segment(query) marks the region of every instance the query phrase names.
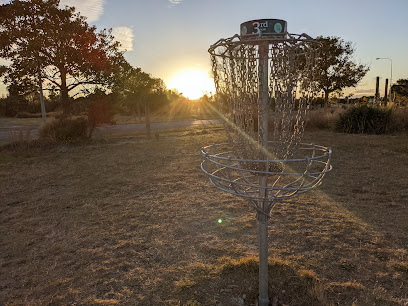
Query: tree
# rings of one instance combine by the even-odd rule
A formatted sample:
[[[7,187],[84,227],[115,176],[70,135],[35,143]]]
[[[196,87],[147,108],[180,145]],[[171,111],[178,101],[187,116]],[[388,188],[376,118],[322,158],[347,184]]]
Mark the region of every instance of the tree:
[[[75,8],[71,7],[59,8],[59,0],[14,0],[7,4],[0,6],[0,57],[10,60],[11,64],[3,75],[6,84],[18,86],[23,94],[37,90],[44,79],[47,86],[46,90],[58,91],[65,116],[70,114],[70,93],[74,92],[79,93],[82,86],[99,86],[103,88],[109,87],[115,81],[115,74],[121,69],[117,67],[124,62],[123,54],[118,51],[119,42],[114,41],[110,31],[96,32],[96,27],[90,27],[83,16],[75,12]]]
[[[149,74],[144,72],[139,68],[135,68],[130,65],[124,69],[114,88],[114,92],[122,102],[122,106],[133,114],[137,113],[140,118],[142,107],[157,99],[157,96],[165,94],[166,89],[163,81],[158,78],[154,78]]]
[[[150,138],[150,111],[151,103],[158,100],[159,97],[165,95],[166,89],[164,82],[158,78],[154,78],[149,74],[144,72],[139,68],[135,68],[129,65],[128,66],[122,65],[123,70],[119,79],[114,88],[114,92],[121,100],[124,107],[128,109],[133,114],[138,113],[139,119],[141,116],[141,110],[144,109],[146,124],[147,137]]]
[[[408,79],[400,79],[396,81],[396,84],[393,84],[392,88],[392,92],[396,93],[403,96],[407,96],[408,98]]]
[[[0,108],[1,110],[0,114],[8,117],[12,117],[16,116],[19,112],[26,111],[27,111],[28,105],[28,101],[25,97],[18,95],[18,88],[11,86],[9,89],[9,95],[6,97],[1,99],[1,104]]]
[[[369,67],[362,64],[358,64],[354,62],[353,55],[355,51],[351,42],[347,42],[338,37],[326,37],[320,36],[316,38],[322,45],[320,52],[320,56],[315,65],[314,72],[314,86],[317,91],[323,91],[324,93],[325,109],[328,105],[328,100],[330,93],[337,91],[341,91],[346,88],[351,87],[355,87],[361,79],[365,76],[369,69]]]
[[[398,79],[396,83],[392,85],[392,87],[391,92],[394,97],[393,101],[399,104],[403,104],[407,105],[408,101],[408,79]]]

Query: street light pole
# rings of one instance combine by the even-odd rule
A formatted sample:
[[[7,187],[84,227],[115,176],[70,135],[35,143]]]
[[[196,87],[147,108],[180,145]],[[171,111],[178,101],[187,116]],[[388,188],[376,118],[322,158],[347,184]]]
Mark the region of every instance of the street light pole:
[[[392,60],[389,58],[376,58],[376,60],[386,59],[390,61],[391,67],[391,72],[390,83],[389,98],[389,102],[391,106],[391,100],[392,94],[391,96],[392,82]]]

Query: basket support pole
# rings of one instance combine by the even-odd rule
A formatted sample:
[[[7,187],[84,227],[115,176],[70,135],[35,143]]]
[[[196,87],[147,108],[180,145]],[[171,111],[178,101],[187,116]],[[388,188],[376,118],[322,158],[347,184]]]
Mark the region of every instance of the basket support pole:
[[[258,213],[257,217],[259,224],[259,306],[268,306],[269,302],[268,291],[268,215],[268,202],[267,185],[268,175],[263,175],[259,177],[259,184],[261,187],[259,190],[259,195],[260,201],[259,205],[261,209],[265,214]],[[259,154],[262,160],[267,160],[268,158],[264,153],[268,146],[268,102],[269,98],[268,93],[268,61],[269,43],[264,43],[259,45],[259,73],[259,95],[258,104],[259,144],[265,150]],[[266,162],[264,171],[268,171],[268,163]]]
[[[268,306],[269,302],[268,291],[268,219],[263,221],[259,221],[259,280],[259,306]]]

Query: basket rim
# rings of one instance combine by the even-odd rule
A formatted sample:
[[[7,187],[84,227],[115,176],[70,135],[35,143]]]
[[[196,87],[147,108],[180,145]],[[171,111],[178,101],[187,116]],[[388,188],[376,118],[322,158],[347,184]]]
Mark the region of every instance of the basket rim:
[[[330,157],[332,153],[332,148],[323,146],[312,143],[299,143],[297,148],[299,150],[310,150],[319,151],[323,152],[323,154],[315,156],[310,157],[306,156],[304,158],[282,159],[256,159],[258,160],[250,159],[244,159],[236,158],[228,156],[228,157],[221,156],[221,154],[231,153],[233,155],[234,153],[232,149],[228,151],[218,152],[215,154],[211,154],[207,151],[217,147],[226,146],[230,146],[229,143],[217,143],[219,144],[214,144],[203,147],[200,149],[201,153],[204,158],[208,158],[222,160],[226,161],[249,162],[257,162],[280,163],[301,162],[308,161],[312,161],[324,158]],[[273,143],[273,141],[269,141],[268,143]],[[303,148],[299,146],[305,146]]]

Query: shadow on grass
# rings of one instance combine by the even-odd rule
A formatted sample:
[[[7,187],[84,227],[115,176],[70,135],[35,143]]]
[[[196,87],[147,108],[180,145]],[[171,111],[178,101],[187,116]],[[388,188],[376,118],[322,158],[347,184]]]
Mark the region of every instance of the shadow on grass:
[[[258,258],[254,256],[247,256],[236,260],[229,257],[223,257],[219,259],[216,267],[202,264],[194,264],[194,267],[188,267],[190,272],[182,279],[176,282],[176,289],[178,291],[178,296],[183,296],[184,300],[169,305],[205,305],[209,304],[220,305],[256,305],[258,297]],[[307,270],[297,270],[290,265],[290,263],[279,259],[269,258],[269,293],[270,305],[327,305],[324,295],[324,290],[314,272]]]

